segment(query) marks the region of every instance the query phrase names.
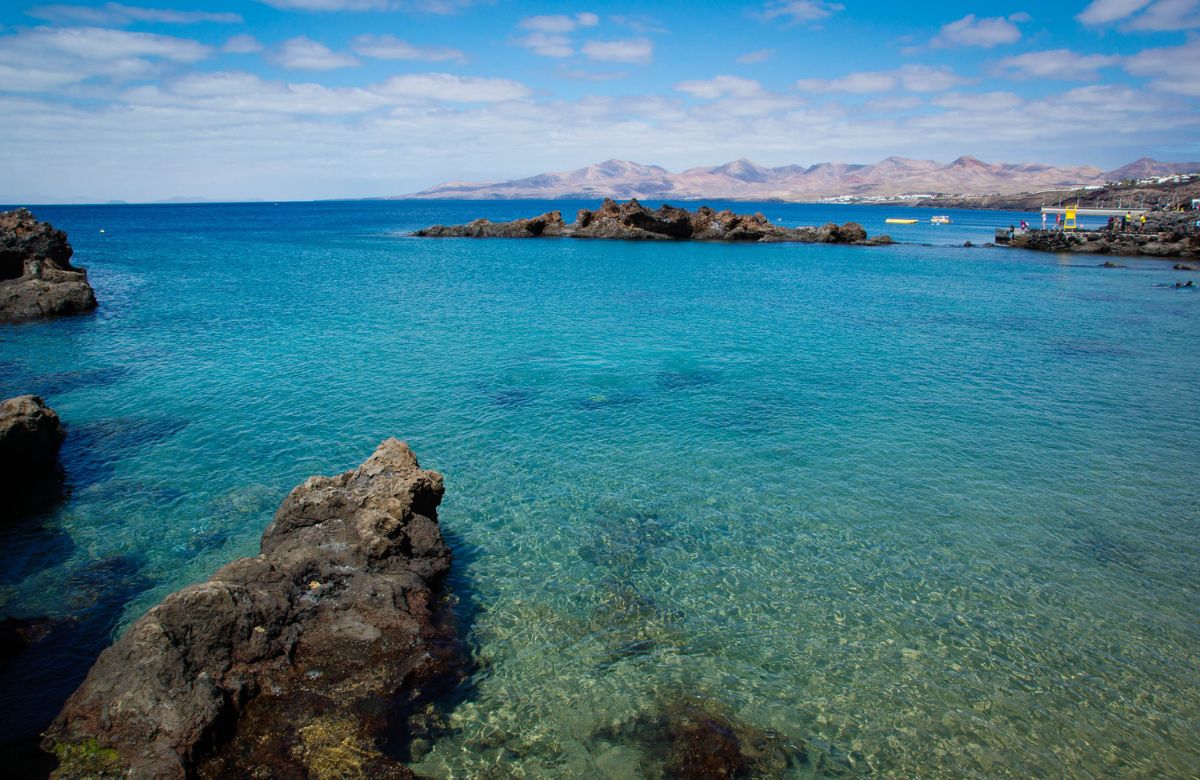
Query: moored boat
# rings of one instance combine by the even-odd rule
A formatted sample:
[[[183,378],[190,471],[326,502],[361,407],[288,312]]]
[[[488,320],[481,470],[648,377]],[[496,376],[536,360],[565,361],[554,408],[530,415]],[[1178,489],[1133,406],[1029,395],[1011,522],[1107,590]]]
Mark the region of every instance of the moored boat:
[[[936,215],[930,218],[931,224],[950,224],[951,221],[950,217],[943,215]]]

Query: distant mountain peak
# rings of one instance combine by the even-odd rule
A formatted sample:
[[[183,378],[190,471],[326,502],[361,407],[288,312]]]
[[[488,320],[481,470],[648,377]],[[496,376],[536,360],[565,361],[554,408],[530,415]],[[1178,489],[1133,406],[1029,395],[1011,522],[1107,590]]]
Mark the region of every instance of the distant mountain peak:
[[[520,179],[485,183],[451,182],[406,197],[440,199],[596,198],[600,197],[685,200],[706,198],[744,200],[778,199],[800,201],[842,196],[884,197],[917,193],[1011,194],[1103,183],[1107,180],[1200,172],[1200,163],[1164,163],[1145,157],[1107,173],[1088,166],[1062,167],[1037,163],[991,164],[970,155],[963,155],[947,164],[892,155],[874,164],[818,163],[806,167],[798,165],[766,167],[745,158],[710,167],[694,167],[675,174],[663,167],[614,158],[571,171],[540,174]]]

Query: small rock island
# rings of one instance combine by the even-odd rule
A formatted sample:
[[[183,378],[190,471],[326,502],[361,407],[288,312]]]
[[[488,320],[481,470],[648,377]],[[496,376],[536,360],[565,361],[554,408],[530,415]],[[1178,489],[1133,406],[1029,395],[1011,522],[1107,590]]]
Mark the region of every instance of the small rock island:
[[[606,198],[598,210],[580,209],[573,223],[565,223],[560,211],[552,211],[532,218],[501,222],[479,219],[463,225],[437,225],[414,232],[418,237],[520,238],[559,237],[584,239],[677,240],[774,243],[781,242],[881,245],[894,243],[887,235],[869,238],[862,226],[853,222],[838,225],[831,223],[818,227],[789,228],[771,223],[763,214],[744,215],[725,210],[718,212],[705,205],[693,212],[666,204],[652,211],[633,199],[622,204]]]
[[[36,219],[30,211],[23,208],[0,213],[0,322],[17,322],[53,316],[83,313],[95,309],[97,305],[93,289],[88,282],[86,271],[69,263],[73,252],[64,232]]]
[[[289,494],[264,532],[259,555],[231,562],[206,581],[170,594],[104,652],[48,730],[43,745],[60,760],[53,777],[215,778],[242,777],[366,777],[408,780],[413,773],[395,758],[397,741],[412,739],[421,704],[440,683],[455,684],[462,655],[450,609],[441,609],[437,584],[450,568],[451,555],[438,526],[437,509],[444,492],[442,475],[421,468],[407,444],[388,438],[359,468],[334,477],[311,477]]]

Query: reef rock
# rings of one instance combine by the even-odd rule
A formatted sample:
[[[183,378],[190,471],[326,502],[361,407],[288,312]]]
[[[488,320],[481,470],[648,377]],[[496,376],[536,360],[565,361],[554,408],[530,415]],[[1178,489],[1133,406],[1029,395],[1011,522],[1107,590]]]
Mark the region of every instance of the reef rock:
[[[26,208],[0,213],[0,321],[16,322],[44,317],[81,313],[93,310],[97,304],[85,270],[71,265],[70,261],[73,251],[64,232],[38,220]]]
[[[60,475],[57,458],[65,433],[57,414],[38,396],[23,395],[0,402],[0,504],[0,521],[11,519],[35,508],[45,498],[59,489]]]
[[[422,469],[406,444],[389,438],[358,469],[333,477],[313,477],[290,493],[263,534],[260,555],[231,562],[205,582],[175,592],[137,621],[117,643],[105,650],[47,732],[44,746],[60,757],[59,777],[72,777],[87,768],[71,765],[76,757],[107,751],[120,771],[133,778],[231,777],[357,777],[412,778],[412,773],[393,757],[409,735],[409,717],[416,704],[437,686],[456,679],[460,654],[452,620],[435,594],[436,584],[450,567],[450,553],[440,533],[436,510],[443,494],[442,475]]]
[[[606,199],[598,210],[580,209],[573,224],[565,224],[559,211],[549,212],[538,217],[497,223],[482,218],[463,225],[437,225],[418,231],[414,235],[425,237],[502,237],[506,238],[563,237],[588,239],[733,241],[827,243],[873,245],[893,243],[888,235],[869,239],[862,226],[852,222],[840,226],[832,223],[819,227],[789,228],[773,224],[762,214],[745,215],[726,210],[718,212],[704,205],[693,212],[666,204],[652,211],[633,199],[622,204]]]

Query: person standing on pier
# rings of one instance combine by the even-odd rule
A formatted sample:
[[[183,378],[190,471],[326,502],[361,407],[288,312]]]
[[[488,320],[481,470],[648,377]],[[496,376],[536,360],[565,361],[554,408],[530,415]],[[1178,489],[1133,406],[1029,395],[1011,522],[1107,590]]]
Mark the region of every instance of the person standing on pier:
[[[1043,233],[1047,227],[1047,214],[1043,212],[1041,216],[1042,226]]]

